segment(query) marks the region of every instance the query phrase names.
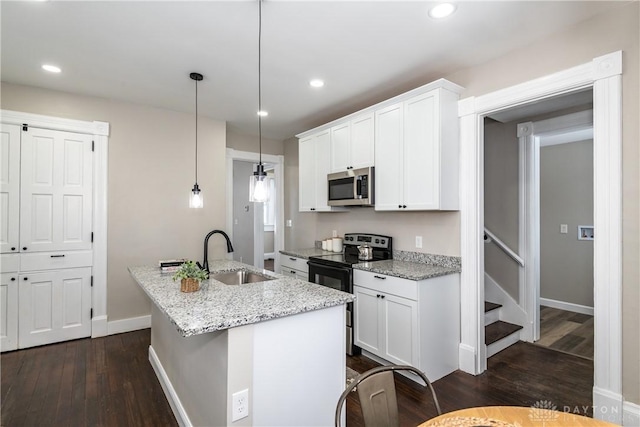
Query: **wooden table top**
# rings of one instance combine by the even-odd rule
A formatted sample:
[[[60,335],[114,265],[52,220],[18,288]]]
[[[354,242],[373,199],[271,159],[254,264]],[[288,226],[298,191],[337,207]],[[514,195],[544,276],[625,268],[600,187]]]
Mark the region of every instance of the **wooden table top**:
[[[615,425],[607,422],[570,413],[530,407],[490,406],[470,408],[446,413],[422,423],[419,427],[523,427],[527,426],[536,427],[571,426],[576,427],[610,427]]]

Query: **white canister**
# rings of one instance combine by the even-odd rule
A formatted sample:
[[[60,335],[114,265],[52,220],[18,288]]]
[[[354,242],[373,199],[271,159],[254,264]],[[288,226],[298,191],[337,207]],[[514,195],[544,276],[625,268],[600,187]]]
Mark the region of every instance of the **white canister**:
[[[336,237],[332,239],[332,250],[335,252],[342,252],[343,248],[343,242],[342,238]]]
[[[332,239],[327,239],[323,242],[326,242],[326,250],[328,251],[332,251],[333,249],[333,243]]]
[[[323,250],[327,250],[327,242],[326,240],[322,240],[322,248]]]

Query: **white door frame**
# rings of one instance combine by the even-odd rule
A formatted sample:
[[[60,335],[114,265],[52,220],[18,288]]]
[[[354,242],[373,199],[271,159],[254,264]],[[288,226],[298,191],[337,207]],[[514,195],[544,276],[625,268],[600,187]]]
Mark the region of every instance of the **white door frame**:
[[[520,207],[521,253],[524,259],[524,274],[520,281],[519,304],[527,314],[527,322],[521,335],[522,339],[532,342],[539,340],[540,336],[540,321],[539,317],[540,297],[540,148],[544,146],[593,139],[593,110],[588,110],[534,122],[518,123],[517,128],[517,135],[519,139],[520,173],[519,191],[521,203]]]
[[[280,250],[284,249],[284,205],[283,201],[284,187],[284,156],[280,155],[276,155],[262,154],[263,163],[269,163],[274,165],[274,172],[277,197],[276,212],[276,223],[274,229],[274,271],[280,272]],[[231,148],[226,148],[227,169],[226,195],[227,203],[226,226],[229,231],[230,238],[233,240],[233,161],[236,160],[253,162],[257,162],[261,159],[259,153],[249,152],[236,150]],[[264,250],[263,245],[258,248],[254,244],[254,262],[259,259],[264,262],[263,256]],[[249,181],[247,176],[247,186]]]
[[[484,343],[484,245],[483,241],[484,221],[483,120],[486,115],[539,100],[592,87],[594,99],[594,226],[598,233],[594,243],[594,309],[595,319],[594,382],[593,395],[594,417],[622,423],[622,341],[621,309],[622,269],[621,246],[622,198],[621,192],[622,70],[622,52],[618,51],[594,59],[587,63],[537,79],[480,96],[459,100],[461,155],[461,184],[460,189],[461,211],[461,256],[464,261],[461,277],[461,339],[459,355],[459,368],[474,375],[486,371],[486,351]]]
[[[93,135],[94,147],[93,192],[93,226],[94,240],[92,248],[93,254],[93,271],[92,305],[93,311],[91,337],[98,337],[108,335],[107,322],[107,195],[108,161],[109,123],[97,121],[82,121],[7,110],[0,110],[0,122],[19,125],[26,124],[32,127],[87,134]]]

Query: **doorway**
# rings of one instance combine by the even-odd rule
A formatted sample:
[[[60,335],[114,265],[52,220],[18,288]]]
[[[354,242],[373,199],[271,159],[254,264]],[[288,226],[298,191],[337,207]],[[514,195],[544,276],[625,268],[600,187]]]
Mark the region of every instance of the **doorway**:
[[[621,86],[622,52],[617,51],[572,68],[481,96],[463,99],[459,103],[461,151],[461,257],[466,261],[461,273],[461,340],[459,356],[459,367],[466,372],[478,374],[486,370],[486,350],[484,346],[483,314],[484,296],[484,263],[483,232],[484,225],[483,186],[483,120],[486,115],[562,94],[593,88],[594,102],[594,229],[600,230],[594,250],[594,310],[595,314],[594,373],[593,404],[599,410],[593,416],[620,423],[622,411],[622,375],[621,308],[622,304],[621,209],[621,170],[622,90]]]
[[[258,153],[244,152],[227,148],[227,225],[234,247],[233,259],[263,269],[267,260],[267,265],[275,271],[279,271],[280,261],[279,252],[283,247],[284,242],[283,229],[283,204],[281,195],[283,194],[283,156],[261,154],[269,182],[271,196],[269,202],[263,203],[257,203],[249,202],[249,178],[255,169],[255,164],[259,161]]]

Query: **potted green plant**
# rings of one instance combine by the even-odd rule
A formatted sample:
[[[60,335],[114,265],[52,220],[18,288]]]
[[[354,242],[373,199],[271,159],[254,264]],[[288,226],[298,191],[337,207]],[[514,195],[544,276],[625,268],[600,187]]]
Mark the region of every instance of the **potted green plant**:
[[[204,280],[208,278],[208,273],[198,267],[194,261],[187,261],[180,266],[180,267],[173,276],[173,280],[181,279],[181,292],[193,292],[198,290],[200,285],[200,281]]]

